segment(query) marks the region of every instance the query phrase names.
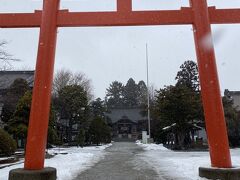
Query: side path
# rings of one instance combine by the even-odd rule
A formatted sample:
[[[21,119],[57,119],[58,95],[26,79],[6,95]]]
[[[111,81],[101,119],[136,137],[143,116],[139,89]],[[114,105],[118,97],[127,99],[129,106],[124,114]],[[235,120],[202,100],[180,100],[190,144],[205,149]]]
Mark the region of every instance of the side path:
[[[111,147],[106,149],[106,153],[105,158],[101,160],[94,166],[78,175],[78,177],[74,180],[162,180],[152,168],[148,166],[146,162],[142,161],[138,156],[143,152],[143,149],[134,143],[128,142],[115,142]]]

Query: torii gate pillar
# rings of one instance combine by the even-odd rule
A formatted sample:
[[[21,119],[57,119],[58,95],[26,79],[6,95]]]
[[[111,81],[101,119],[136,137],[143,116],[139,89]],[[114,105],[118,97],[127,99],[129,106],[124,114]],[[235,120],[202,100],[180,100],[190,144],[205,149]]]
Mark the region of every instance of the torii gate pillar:
[[[33,95],[30,117],[28,135],[27,142],[24,168],[28,170],[38,170],[44,168],[45,150],[47,137],[49,114],[50,109],[51,95],[53,76],[54,66],[55,52],[57,33],[57,17],[59,6],[59,0],[45,0],[43,6],[42,20],[41,22],[39,43],[34,84]]]
[[[43,179],[50,180],[56,180],[56,168],[44,168],[45,150],[47,139],[49,117],[52,85],[54,69],[55,52],[57,35],[57,17],[59,8],[60,0],[43,0],[43,8],[38,49],[35,77],[32,100],[28,133],[26,149],[25,158],[24,169],[15,169],[9,172],[9,179],[12,180],[22,179],[27,180],[39,180]]]
[[[202,100],[204,109],[206,129],[207,129],[208,141],[210,153],[211,163],[213,167],[224,168],[232,168],[229,147],[227,132],[222,102],[219,82],[216,64],[214,49],[212,39],[208,8],[206,0],[190,0],[191,5],[194,13],[194,22],[193,27],[198,64],[200,80],[201,88]]]

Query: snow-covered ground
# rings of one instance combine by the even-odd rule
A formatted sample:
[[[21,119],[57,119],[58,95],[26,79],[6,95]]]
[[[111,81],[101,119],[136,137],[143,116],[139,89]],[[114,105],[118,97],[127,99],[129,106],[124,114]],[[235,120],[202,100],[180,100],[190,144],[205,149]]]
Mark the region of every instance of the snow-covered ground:
[[[204,180],[198,176],[198,167],[210,167],[210,160],[208,152],[179,152],[173,151],[166,149],[163,145],[149,144],[144,144],[137,142],[138,145],[144,148],[145,151],[137,156],[139,158],[144,162],[148,163],[149,166],[156,170],[160,177],[167,177],[167,179],[182,180]],[[48,166],[57,168],[58,180],[70,180],[76,177],[80,173],[88,168],[92,166],[104,157],[105,153],[104,149],[112,145],[111,144],[102,146],[78,148],[76,147],[68,148],[54,148],[48,151],[49,154],[56,154],[52,159],[46,159],[45,164],[46,168]],[[11,169],[22,168],[24,163],[20,162],[21,163],[6,168],[0,169],[0,180],[8,180],[8,174]],[[240,167],[240,149],[239,148],[235,149],[231,149],[232,162],[234,167]]]
[[[143,147],[145,150],[141,157],[141,158],[156,170],[160,176],[165,177],[176,180],[201,180],[205,179],[198,176],[198,168],[201,167],[210,167],[210,161],[209,152],[177,152],[166,149],[163,145],[149,144],[142,144],[138,142],[137,143],[138,145]],[[236,149],[231,149],[232,162],[234,167],[240,167],[240,149],[238,148]]]
[[[57,154],[57,155],[50,159],[46,159],[45,162],[45,167],[54,167],[58,170],[57,171],[58,180],[70,180],[74,178],[81,172],[92,166],[100,160],[105,155],[103,150],[108,147],[112,145],[111,144],[107,144],[109,145],[98,146],[79,148],[75,147],[69,148],[54,148],[48,151],[49,154]],[[0,170],[0,180],[7,180],[8,178],[9,171],[12,169],[21,168],[23,168],[23,163],[22,163],[15,165],[1,169]]]

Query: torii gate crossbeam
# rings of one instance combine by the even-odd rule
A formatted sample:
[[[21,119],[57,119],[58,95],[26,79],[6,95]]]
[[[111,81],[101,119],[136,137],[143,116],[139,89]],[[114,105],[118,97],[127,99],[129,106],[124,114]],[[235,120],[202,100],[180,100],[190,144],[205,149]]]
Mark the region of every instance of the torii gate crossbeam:
[[[172,25],[184,25],[189,24],[194,26],[194,33],[199,70],[201,89],[210,150],[210,154],[212,166],[222,168],[228,168],[232,166],[231,161],[228,142],[226,127],[220,91],[213,44],[210,40],[210,49],[204,46],[202,42],[204,38],[211,37],[211,24],[219,24],[240,23],[240,9],[217,9],[214,7],[208,7],[206,0],[190,0],[191,7],[185,7],[179,10],[143,11],[132,11],[132,0],[117,0],[117,12],[68,12],[68,10],[59,10],[59,6],[60,0],[44,0],[42,11],[36,11],[33,13],[0,13],[0,28],[25,28],[40,27],[40,35],[34,86],[28,135],[25,162],[25,169],[42,169],[44,166],[45,148],[46,144],[52,82],[57,32],[57,27],[106,26],[115,26]]]
[[[132,11],[128,12],[127,17],[125,12],[118,11],[114,12],[70,12],[67,10],[59,10],[57,17],[57,27],[70,27],[93,26],[125,26],[158,25],[190,25],[194,23],[194,18],[193,20],[194,13],[192,8],[186,7],[179,10],[172,10],[150,11]],[[0,13],[0,28],[29,28],[40,27],[42,15],[42,11],[37,10],[33,13]],[[210,24],[227,24],[240,23],[240,9],[217,9],[214,7],[209,7],[208,10],[210,20]]]

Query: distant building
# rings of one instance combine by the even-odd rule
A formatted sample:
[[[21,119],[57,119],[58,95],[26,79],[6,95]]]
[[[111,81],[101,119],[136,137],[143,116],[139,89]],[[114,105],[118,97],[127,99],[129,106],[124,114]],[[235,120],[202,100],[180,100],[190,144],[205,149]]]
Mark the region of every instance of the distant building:
[[[7,91],[11,85],[15,80],[20,78],[26,80],[29,86],[32,88],[34,83],[34,71],[0,71],[0,127],[4,126],[1,120],[2,108],[3,108],[4,102],[3,98]]]
[[[147,130],[147,116],[143,116],[142,113],[143,110],[139,108],[115,108],[113,109],[109,109],[109,112],[105,113],[106,117],[109,119],[112,124],[112,130],[113,138],[121,140],[122,139],[134,140],[139,139],[143,130]]]
[[[206,131],[204,127],[204,124],[200,121],[195,120],[192,122],[186,123],[185,128],[184,126],[186,134],[185,135],[184,141],[186,145],[191,145],[197,147],[207,145],[207,136]],[[174,123],[169,126],[167,126],[162,129],[166,137],[164,140],[163,144],[172,149],[173,148],[175,148],[176,140],[177,125],[178,124]]]
[[[70,119],[66,119],[62,118],[59,117],[57,121],[57,134],[59,138],[62,142],[67,143],[70,145],[75,145],[76,143],[76,138],[78,134],[81,127],[79,123],[76,123],[78,122],[72,124],[70,123]]]
[[[224,92],[224,96],[225,96],[233,100],[233,104],[234,108],[236,108],[237,111],[240,111],[240,91],[229,91],[227,88]]]

